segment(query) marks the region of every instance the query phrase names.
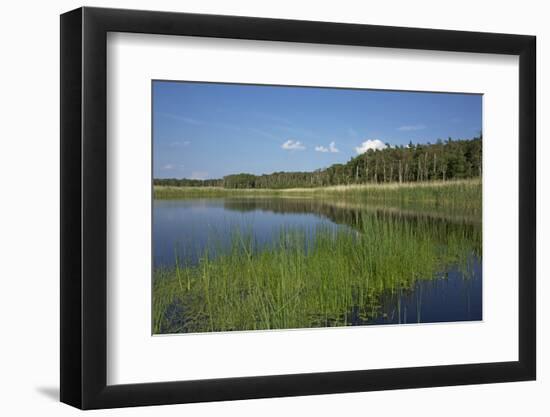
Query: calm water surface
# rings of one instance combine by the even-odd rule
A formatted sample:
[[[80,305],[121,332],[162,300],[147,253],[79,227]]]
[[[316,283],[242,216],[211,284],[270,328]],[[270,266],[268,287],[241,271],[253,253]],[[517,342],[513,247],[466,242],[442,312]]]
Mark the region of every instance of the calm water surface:
[[[210,251],[209,256],[215,256],[229,247],[231,232],[236,230],[253,238],[260,248],[268,244],[276,237],[282,228],[300,228],[313,240],[315,236],[315,231],[319,226],[360,230],[357,226],[365,207],[359,205],[317,201],[313,199],[265,198],[230,199],[209,199],[172,200],[155,200],[153,210],[153,259],[155,268],[175,266],[176,258],[189,264],[196,264],[208,246]],[[348,322],[352,325],[469,321],[482,319],[482,270],[480,257],[471,254],[466,274],[463,266],[452,266],[434,276],[432,280],[418,280],[410,290],[384,295],[380,301],[380,308],[375,318],[370,317],[367,322],[359,311],[353,310],[349,312]],[[393,215],[402,217],[414,228],[421,220],[423,227],[430,222],[444,222],[446,227],[463,229],[480,228],[481,224],[474,224],[461,218],[431,216],[424,213],[401,212],[393,209]],[[370,215],[376,215],[385,210],[371,210]]]
[[[153,234],[154,266],[174,266],[177,254],[180,259],[184,259],[192,264],[196,263],[208,245],[214,252],[221,251],[229,246],[231,232],[237,229],[245,235],[252,235],[260,247],[269,244],[277,235],[282,227],[287,228],[299,227],[307,232],[312,238],[316,228],[321,225],[332,227],[348,227],[344,225],[337,225],[327,217],[307,211],[307,206],[301,206],[305,212],[296,212],[296,201],[292,201],[294,206],[277,205],[277,199],[244,200],[226,199],[199,199],[195,200],[155,200],[154,205]]]

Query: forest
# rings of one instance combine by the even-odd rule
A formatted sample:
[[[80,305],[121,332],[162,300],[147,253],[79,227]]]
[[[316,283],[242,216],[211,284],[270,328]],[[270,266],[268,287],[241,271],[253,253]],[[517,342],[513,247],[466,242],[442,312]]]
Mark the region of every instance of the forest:
[[[259,175],[244,173],[228,175],[220,179],[199,180],[195,179],[154,179],[154,185],[164,186],[197,187],[222,187],[232,189],[275,189],[320,187],[324,186],[395,182],[400,183],[435,181],[481,177],[482,173],[482,135],[466,140],[454,140],[450,138],[444,141],[439,140],[434,144],[415,144],[411,142],[406,146],[387,147],[381,150],[371,150],[350,159],[346,164],[337,164],[310,172],[281,172]]]

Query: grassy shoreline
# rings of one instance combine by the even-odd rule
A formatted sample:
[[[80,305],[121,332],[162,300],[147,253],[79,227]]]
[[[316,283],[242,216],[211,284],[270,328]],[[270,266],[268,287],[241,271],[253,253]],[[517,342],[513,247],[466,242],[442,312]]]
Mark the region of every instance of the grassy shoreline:
[[[161,200],[166,200],[208,198],[237,198],[242,199],[281,198],[294,198],[315,199],[336,202],[354,202],[365,206],[384,206],[392,208],[411,209],[418,211],[429,211],[440,210],[460,212],[476,216],[481,220],[482,196],[482,183],[480,178],[463,180],[410,183],[394,183],[334,186],[318,188],[266,189],[230,189],[218,187],[188,187],[154,186],[154,199]]]
[[[400,195],[412,192],[420,192],[418,198],[425,197],[430,194],[442,194],[459,191],[465,191],[469,193],[481,191],[481,182],[480,178],[459,180],[400,183],[362,184],[354,184],[322,187],[275,189],[237,189],[218,187],[187,187],[165,186],[154,186],[154,199],[164,199],[198,197],[230,197],[234,196],[243,197],[278,196],[309,196],[327,194],[359,194],[376,196],[377,195]]]

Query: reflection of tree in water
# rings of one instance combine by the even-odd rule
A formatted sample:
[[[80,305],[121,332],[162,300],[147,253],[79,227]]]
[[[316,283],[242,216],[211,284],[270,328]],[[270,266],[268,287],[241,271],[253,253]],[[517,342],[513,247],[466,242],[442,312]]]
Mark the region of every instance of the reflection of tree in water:
[[[328,219],[337,224],[343,224],[361,230],[363,217],[368,215],[383,219],[399,219],[413,227],[430,227],[458,229],[463,229],[466,235],[471,235],[476,232],[480,233],[481,219],[481,211],[473,210],[467,213],[454,213],[450,211],[425,209],[421,206],[406,208],[387,206],[380,206],[347,200],[336,201],[319,199],[289,198],[245,198],[243,199],[223,199],[224,209],[244,212],[259,211],[264,211],[282,214],[288,213],[299,214],[314,214]]]

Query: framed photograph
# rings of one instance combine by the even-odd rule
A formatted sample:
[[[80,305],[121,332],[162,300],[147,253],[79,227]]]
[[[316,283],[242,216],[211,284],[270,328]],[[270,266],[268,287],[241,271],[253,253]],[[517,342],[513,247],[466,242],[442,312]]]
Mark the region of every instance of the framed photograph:
[[[531,380],[536,377],[535,37],[530,36],[240,17],[93,8],[83,8],[61,15],[61,401],[83,409],[104,408]]]

